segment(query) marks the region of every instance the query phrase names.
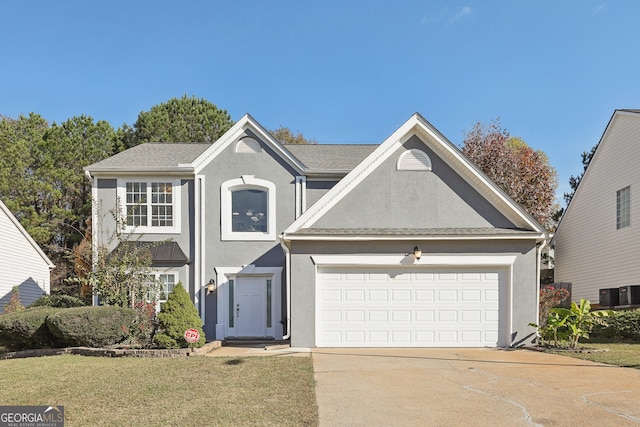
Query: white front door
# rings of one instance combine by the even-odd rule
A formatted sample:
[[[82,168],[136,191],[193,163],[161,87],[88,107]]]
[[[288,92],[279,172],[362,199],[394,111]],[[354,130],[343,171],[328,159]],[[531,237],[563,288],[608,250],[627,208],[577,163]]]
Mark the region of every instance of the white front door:
[[[237,281],[235,294],[236,294],[234,311],[237,335],[239,337],[263,337],[267,335],[267,283],[265,277],[238,277]]]

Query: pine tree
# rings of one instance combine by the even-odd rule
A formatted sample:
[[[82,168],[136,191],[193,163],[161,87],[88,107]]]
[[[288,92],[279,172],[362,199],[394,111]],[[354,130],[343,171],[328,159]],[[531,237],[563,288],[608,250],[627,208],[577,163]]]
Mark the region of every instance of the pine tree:
[[[199,340],[192,344],[195,347],[202,347],[205,343],[205,337],[202,327],[202,322],[193,303],[180,281],[170,293],[166,302],[162,305],[162,309],[158,315],[159,332],[155,335],[154,340],[157,344],[167,348],[185,348],[191,346],[184,338],[184,332],[190,328],[196,328],[200,335]]]

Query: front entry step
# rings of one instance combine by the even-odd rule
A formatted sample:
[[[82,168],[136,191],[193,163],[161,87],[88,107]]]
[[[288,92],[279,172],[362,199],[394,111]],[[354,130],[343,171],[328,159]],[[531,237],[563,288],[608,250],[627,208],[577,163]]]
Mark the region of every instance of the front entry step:
[[[290,340],[276,340],[273,338],[267,337],[257,338],[235,338],[231,337],[226,339],[222,341],[222,346],[247,346],[256,347],[263,346],[286,345],[290,345]]]

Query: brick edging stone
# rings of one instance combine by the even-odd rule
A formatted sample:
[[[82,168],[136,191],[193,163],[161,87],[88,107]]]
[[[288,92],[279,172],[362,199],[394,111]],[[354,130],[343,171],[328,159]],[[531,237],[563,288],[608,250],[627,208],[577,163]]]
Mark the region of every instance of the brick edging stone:
[[[213,341],[200,348],[192,350],[187,348],[177,349],[142,349],[120,348],[102,348],[80,347],[73,347],[50,349],[32,349],[5,353],[0,355],[1,360],[61,355],[68,354],[99,357],[149,357],[153,358],[176,357],[182,357],[199,355],[203,355],[221,346],[219,341]]]

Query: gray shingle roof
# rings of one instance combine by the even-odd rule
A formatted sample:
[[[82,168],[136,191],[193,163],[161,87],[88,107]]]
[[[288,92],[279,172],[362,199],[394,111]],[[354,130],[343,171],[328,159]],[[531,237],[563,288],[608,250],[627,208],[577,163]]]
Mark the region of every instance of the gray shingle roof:
[[[205,143],[146,143],[131,148],[87,167],[90,172],[122,170],[127,171],[134,171],[176,169],[181,164],[188,164],[192,162],[212,145]],[[350,171],[375,149],[378,145],[330,145],[310,144],[306,145],[290,144],[285,144],[284,147],[305,165],[306,169],[316,172],[329,171]]]
[[[117,169],[134,170],[173,168],[177,168],[179,164],[187,164],[192,162],[208,148],[212,145],[205,143],[146,143],[131,148],[87,167],[86,169],[92,172]]]
[[[359,144],[348,145],[344,144],[285,144],[284,147],[303,163],[308,169],[316,171],[328,170],[335,170],[346,171],[351,170],[356,166],[379,145]]]

